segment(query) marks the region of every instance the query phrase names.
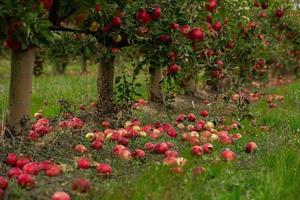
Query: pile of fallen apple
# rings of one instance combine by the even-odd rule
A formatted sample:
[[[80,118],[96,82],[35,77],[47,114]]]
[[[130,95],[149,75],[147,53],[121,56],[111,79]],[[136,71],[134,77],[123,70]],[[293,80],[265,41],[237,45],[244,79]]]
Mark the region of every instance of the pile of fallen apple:
[[[82,154],[82,156],[76,160],[78,170],[84,170],[94,168],[96,173],[105,176],[109,176],[113,174],[113,169],[108,163],[98,163],[83,155],[89,151],[100,151],[105,148],[105,144],[113,142],[115,144],[112,150],[112,154],[119,159],[126,161],[133,159],[144,159],[149,154],[158,154],[163,155],[162,164],[170,167],[170,172],[178,174],[184,173],[184,167],[187,159],[181,156],[179,152],[175,150],[175,144],[169,141],[168,138],[177,138],[178,142],[189,144],[191,154],[195,156],[201,156],[204,154],[211,154],[214,150],[214,143],[218,143],[222,145],[230,145],[243,136],[239,133],[231,134],[232,130],[238,129],[239,123],[233,123],[228,126],[223,125],[215,128],[215,124],[207,120],[209,112],[205,110],[200,112],[199,120],[193,113],[187,115],[181,114],[178,116],[173,124],[167,123],[156,123],[143,126],[139,120],[127,121],[122,128],[116,129],[110,129],[110,122],[106,121],[102,122],[103,131],[96,131],[91,133],[87,133],[85,137],[90,143],[90,147],[87,147],[82,144],[78,144],[73,148],[78,154]],[[52,161],[35,161],[30,158],[23,155],[17,155],[14,153],[9,153],[6,158],[5,163],[10,167],[7,171],[7,176],[0,177],[0,197],[2,197],[9,184],[9,181],[15,181],[20,187],[33,188],[36,184],[35,176],[41,173],[48,177],[60,176],[62,172],[61,165]],[[55,134],[47,119],[42,117],[42,113],[37,113],[35,116],[37,120],[28,136],[30,140],[37,140],[47,134]],[[75,129],[82,129],[85,125],[82,119],[76,117],[59,122],[58,127],[61,129],[66,129],[71,131]],[[89,180],[82,178],[72,181],[72,190],[81,193],[85,193],[89,191],[90,187]],[[227,148],[220,152],[219,157],[227,162],[235,160],[237,157],[236,153]],[[139,148],[133,149],[129,149],[129,144],[139,138],[149,138],[149,141]],[[69,194],[61,191],[54,194],[52,200],[61,200],[70,199]],[[249,153],[253,152],[258,148],[255,142],[250,142],[245,145],[245,151]],[[194,175],[205,173],[206,169],[196,165],[193,171]]]

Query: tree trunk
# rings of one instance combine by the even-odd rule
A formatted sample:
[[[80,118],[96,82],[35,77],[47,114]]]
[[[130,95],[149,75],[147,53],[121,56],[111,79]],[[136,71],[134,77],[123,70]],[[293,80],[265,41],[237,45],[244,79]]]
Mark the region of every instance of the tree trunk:
[[[22,50],[12,51],[11,64],[11,71],[10,88],[9,97],[8,120],[8,127],[11,135],[21,135],[23,130],[24,132],[28,126],[29,112],[31,98],[32,88],[32,84],[33,70],[35,58],[35,48],[31,48],[26,50]]]
[[[53,73],[54,71],[54,75],[63,75],[65,72],[66,67],[67,67],[68,62],[69,61],[64,58],[57,58],[59,59],[55,59],[55,60],[54,63],[55,61],[53,68],[54,66]]]
[[[163,103],[163,96],[162,87],[160,82],[162,79],[162,68],[160,67],[151,67],[150,65],[149,69],[150,77],[150,101],[158,103]]]
[[[106,57],[105,59],[104,57],[100,63],[99,62],[98,75],[97,89],[98,95],[97,106],[98,114],[103,115],[114,112],[114,105],[112,99],[113,95],[114,75],[114,57]]]
[[[82,74],[87,73],[87,60],[83,55],[82,57],[82,63],[81,68],[82,66],[81,71]]]
[[[186,95],[193,96],[194,98],[196,91],[196,79],[192,77],[188,82],[185,92],[186,92]]]

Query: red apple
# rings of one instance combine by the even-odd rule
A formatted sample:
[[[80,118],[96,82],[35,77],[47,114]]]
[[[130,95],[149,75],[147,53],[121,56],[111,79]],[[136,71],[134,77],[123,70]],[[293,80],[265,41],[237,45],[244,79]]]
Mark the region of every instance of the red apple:
[[[61,174],[61,169],[60,165],[55,164],[51,164],[48,168],[45,169],[45,175],[49,177],[53,177],[58,176]]]
[[[282,9],[278,9],[276,12],[276,17],[279,18],[283,17],[284,15],[284,10]]]
[[[169,73],[173,74],[177,74],[179,72],[180,68],[180,66],[176,64],[171,64],[173,65],[170,65],[168,69],[169,71]]]
[[[90,160],[88,158],[82,157],[83,158],[79,158],[77,161],[77,167],[80,169],[89,169],[90,167]]]
[[[154,20],[158,20],[161,16],[161,8],[160,7],[156,7],[151,14],[151,18]]]
[[[17,160],[17,155],[14,153],[10,153],[7,155],[6,162],[7,164],[11,166],[16,166]]]
[[[71,200],[71,198],[68,193],[64,192],[56,192],[52,195],[51,200]]]
[[[199,156],[203,154],[203,152],[204,152],[202,147],[200,146],[193,146],[191,150],[192,154]]]
[[[7,188],[9,183],[7,179],[8,178],[6,178],[2,176],[0,176],[0,190],[1,188],[4,192]]]
[[[72,183],[72,190],[80,193],[85,193],[89,192],[90,188],[90,185],[89,180],[88,180],[84,178],[77,178],[79,179],[75,179]]]
[[[210,143],[205,143],[202,147],[205,154],[211,154],[213,151],[213,145]]]
[[[220,21],[216,21],[218,22],[214,23],[212,27],[214,31],[218,32],[222,29],[222,25]]]
[[[160,154],[164,154],[165,152],[169,150],[169,147],[167,143],[163,142],[162,143],[156,144],[154,148],[155,152]]]
[[[144,9],[140,9],[137,13],[136,16],[136,20],[141,24],[149,24],[147,23],[151,22],[151,16],[148,11]]]
[[[30,159],[26,157],[22,157],[18,158],[18,159],[16,163],[16,167],[20,168],[21,170],[26,164],[30,163]]]
[[[77,144],[74,149],[77,153],[84,153],[88,150],[87,149],[84,145],[80,144]]]
[[[27,164],[23,167],[23,172],[27,174],[38,175],[40,171],[40,168],[38,164],[39,163],[31,162]]]
[[[91,147],[96,150],[101,150],[103,146],[103,142],[102,139],[98,139],[94,140],[91,144]]]
[[[220,156],[226,161],[232,161],[236,159],[236,154],[232,151],[228,149],[224,149],[226,150],[222,151]]]
[[[112,167],[109,165],[105,163],[102,163],[96,166],[96,173],[100,173],[100,174],[104,175],[108,176],[106,175],[111,175],[112,173]]]
[[[207,110],[204,110],[200,112],[200,115],[203,117],[207,117],[209,113]]]
[[[249,142],[246,146],[245,149],[247,153],[251,153],[255,151],[257,148],[257,144],[253,142]]]
[[[193,174],[196,176],[200,174],[202,174],[206,173],[206,168],[202,167],[198,167],[198,166],[193,169]]]
[[[131,159],[131,152],[129,150],[125,149],[121,151],[118,155],[119,158],[123,160],[127,160],[126,161]]]
[[[191,27],[188,25],[184,25],[180,28],[180,32],[184,35],[185,35],[189,34]]]
[[[204,32],[199,28],[196,28],[192,29],[189,33],[189,37],[190,35],[191,40],[196,41],[203,41],[205,36]]]
[[[215,11],[218,5],[217,0],[210,0],[208,1],[210,2],[206,3],[206,7],[208,11],[212,12]]]
[[[18,185],[22,186],[23,187],[31,188],[35,186],[35,180],[33,176],[29,174],[21,174],[20,176],[19,174],[17,181]]]
[[[169,43],[172,42],[172,39],[170,35],[164,34],[166,35],[161,35],[159,38],[161,42],[165,43]]]
[[[177,23],[171,23],[170,26],[171,29],[175,30],[179,30],[180,29],[180,25]]]
[[[23,172],[20,168],[14,167],[12,168],[10,168],[7,172],[7,176],[10,178],[15,178],[19,176],[19,175],[23,173]]]
[[[144,151],[140,149],[136,149],[132,154],[133,157],[139,159],[141,159],[145,157],[145,152]]]
[[[154,150],[155,146],[156,145],[150,142],[147,142],[144,146],[145,149],[150,151]]]
[[[53,2],[53,0],[42,0],[43,4],[45,9],[49,11],[51,9]]]
[[[261,8],[263,9],[267,9],[268,7],[268,3],[267,2],[263,2],[262,4],[261,2]]]
[[[120,27],[122,24],[122,19],[120,17],[116,16],[114,17],[113,18],[111,24],[115,27]]]
[[[193,122],[196,120],[196,116],[192,113],[191,112],[188,116],[188,121]]]

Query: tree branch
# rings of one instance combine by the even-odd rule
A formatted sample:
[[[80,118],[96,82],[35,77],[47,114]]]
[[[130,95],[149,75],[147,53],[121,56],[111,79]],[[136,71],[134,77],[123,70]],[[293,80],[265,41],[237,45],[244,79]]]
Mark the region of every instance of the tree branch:
[[[65,32],[80,33],[89,33],[88,31],[84,30],[76,29],[68,28],[60,26],[53,26],[55,27],[50,27],[50,31],[56,31]]]

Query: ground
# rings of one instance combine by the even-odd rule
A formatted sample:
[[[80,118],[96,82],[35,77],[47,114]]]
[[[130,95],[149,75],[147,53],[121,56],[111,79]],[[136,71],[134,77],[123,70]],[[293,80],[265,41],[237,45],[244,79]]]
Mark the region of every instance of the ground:
[[[89,141],[84,138],[85,134],[94,130],[95,124],[86,124],[82,130],[74,131],[57,129],[48,135],[35,142],[23,141],[19,143],[12,141],[8,144],[3,141],[0,145],[0,161],[4,160],[7,152],[13,152],[30,156],[36,161],[47,160],[49,159],[61,164],[63,171],[61,176],[49,178],[41,174],[37,176],[37,186],[31,190],[22,189],[10,180],[10,186],[5,194],[5,198],[10,200],[19,199],[49,199],[55,191],[66,191],[70,193],[73,199],[179,199],[300,199],[300,134],[300,85],[299,80],[287,85],[265,88],[262,93],[284,95],[284,100],[277,102],[277,108],[270,108],[263,97],[259,102],[251,104],[250,110],[255,120],[245,120],[241,121],[242,128],[231,132],[242,134],[242,138],[232,145],[221,145],[215,142],[213,155],[206,155],[199,157],[192,155],[190,151],[191,145],[181,141],[181,137],[174,139],[165,136],[153,142],[164,141],[170,141],[174,143],[173,149],[178,151],[187,161],[183,174],[175,174],[170,172],[170,168],[161,164],[163,156],[147,152],[146,159],[140,160],[123,161],[110,154],[114,143],[105,143],[105,147],[100,151],[91,150]],[[74,65],[66,76],[55,77],[47,75],[35,79],[33,92],[32,113],[42,109],[46,118],[51,118],[53,123],[57,123],[59,112],[59,106],[56,100],[65,99],[78,106],[85,103],[95,100],[96,77],[91,74],[79,76],[77,72],[78,66]],[[164,111],[155,109],[155,106],[146,107],[134,112],[133,118],[139,118],[143,124],[153,123],[157,121],[173,123],[179,113],[188,114],[192,112],[196,114],[198,119],[200,108],[209,110],[209,119],[219,115],[220,110],[215,110],[214,104],[205,105],[195,99],[196,108],[188,107],[190,100],[184,102],[183,108],[171,113],[171,121]],[[113,174],[109,177],[104,177],[96,174],[94,168],[86,170],[80,170],[76,168],[76,158],[81,156],[73,150],[75,145],[80,143],[90,148],[85,155],[94,161],[109,163],[113,168]],[[0,97],[0,112],[3,120],[7,100],[8,78],[6,74],[8,68],[0,68],[0,88],[4,88]],[[91,184],[91,191],[87,194],[77,194],[71,190],[71,182],[77,177],[84,177],[89,179]],[[232,162],[224,162],[218,158],[221,151],[228,147],[238,155],[236,160]],[[141,148],[151,139],[147,138],[134,140],[130,144],[129,149]],[[255,153],[247,154],[244,146],[251,141],[257,142],[258,148]],[[195,166],[201,166],[206,168],[206,173],[197,175],[192,174]],[[8,166],[1,161],[0,175],[5,175]],[[235,118],[226,114],[225,123],[230,124]],[[267,131],[261,130],[260,126],[266,126],[271,129]],[[142,89],[143,97],[147,96],[144,88]],[[96,70],[94,66],[89,70]]]

